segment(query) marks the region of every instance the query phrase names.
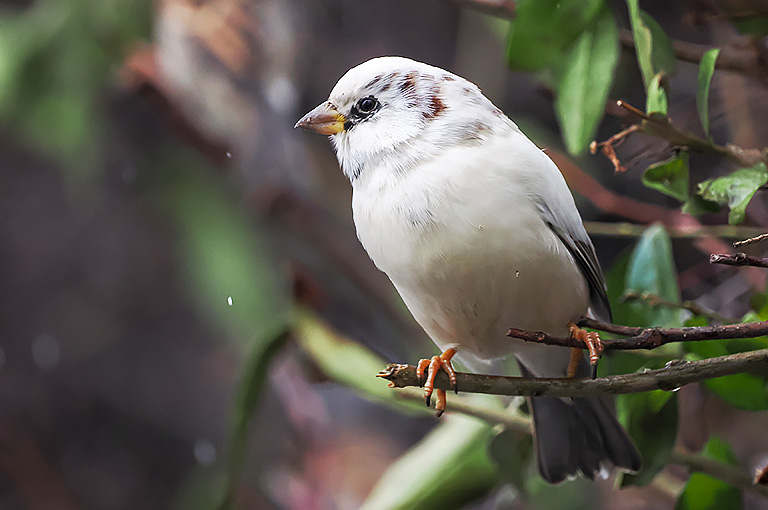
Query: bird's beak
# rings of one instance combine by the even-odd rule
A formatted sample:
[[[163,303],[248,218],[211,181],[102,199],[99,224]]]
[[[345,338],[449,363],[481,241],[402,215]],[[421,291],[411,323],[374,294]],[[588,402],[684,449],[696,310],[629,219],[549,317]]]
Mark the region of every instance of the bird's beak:
[[[324,102],[308,113],[297,122],[294,127],[310,130],[323,135],[331,135],[336,134],[344,130],[344,125],[347,119],[329,102]]]

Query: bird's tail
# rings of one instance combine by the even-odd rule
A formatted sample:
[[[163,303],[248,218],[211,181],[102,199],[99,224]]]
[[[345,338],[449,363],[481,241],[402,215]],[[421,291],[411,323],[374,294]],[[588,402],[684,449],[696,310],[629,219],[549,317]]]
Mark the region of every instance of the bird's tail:
[[[529,399],[534,425],[534,440],[539,470],[543,478],[551,483],[557,483],[581,473],[588,478],[592,479],[611,464],[626,471],[636,472],[640,468],[641,460],[638,451],[626,432],[618,422],[609,406],[603,399],[596,397],[575,398],[570,401],[557,398],[540,397]]]
[[[581,397],[570,399],[537,397],[528,399],[534,425],[534,441],[539,470],[543,478],[551,483],[557,483],[581,473],[591,480],[602,471],[610,467],[609,463],[626,471],[635,472],[640,469],[641,458],[633,442],[616,418],[610,397]],[[530,372],[520,363],[522,374],[531,378]],[[587,364],[582,361],[579,372],[588,372]]]

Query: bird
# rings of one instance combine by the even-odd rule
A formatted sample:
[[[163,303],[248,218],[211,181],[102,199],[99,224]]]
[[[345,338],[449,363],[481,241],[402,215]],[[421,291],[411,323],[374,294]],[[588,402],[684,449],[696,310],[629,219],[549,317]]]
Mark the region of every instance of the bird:
[[[454,385],[453,357],[475,372],[503,371],[504,360],[514,356],[524,377],[587,376],[591,370],[581,351],[510,339],[505,334],[512,327],[563,336],[571,334],[590,344],[591,361],[595,362],[601,347],[597,334],[576,328],[575,321],[588,313],[599,319],[611,320],[603,273],[569,188],[555,163],[471,82],[449,71],[403,57],[377,57],[351,68],[337,81],[327,100],[301,118],[294,126],[329,136],[341,169],[352,185],[352,211],[358,238],[377,268],[386,273],[416,321],[442,352],[418,363],[419,376],[428,375],[424,390],[429,400],[436,370],[445,369]],[[534,440],[538,468],[545,481],[556,483],[581,475],[590,479],[604,475],[611,465],[627,472],[638,472],[641,462],[637,448],[615,417],[612,401],[607,397],[554,398],[538,397],[527,400],[534,424]],[[437,390],[438,413],[445,409],[445,391]]]

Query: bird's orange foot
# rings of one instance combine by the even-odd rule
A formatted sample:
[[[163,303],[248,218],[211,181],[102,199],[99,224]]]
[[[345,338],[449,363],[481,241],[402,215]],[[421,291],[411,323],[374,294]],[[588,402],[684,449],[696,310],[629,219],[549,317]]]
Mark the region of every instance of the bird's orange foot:
[[[598,333],[593,331],[588,331],[579,327],[573,322],[568,325],[571,338],[584,342],[588,348],[590,364],[592,368],[592,379],[596,378],[597,370],[597,364],[604,349],[603,345]],[[568,376],[571,377],[575,376],[580,358],[580,356],[575,356],[572,350],[571,359],[568,368]]]
[[[440,356],[434,356],[430,359],[420,359],[417,365],[417,375],[423,386],[427,407],[431,406],[430,405],[432,393],[436,391],[437,398],[435,407],[437,416],[439,417],[445,412],[447,400],[445,389],[434,389],[434,380],[439,369],[444,370],[448,376],[452,388],[458,394],[458,385],[455,371],[452,366],[451,360],[456,353],[456,349],[450,348],[443,352]]]

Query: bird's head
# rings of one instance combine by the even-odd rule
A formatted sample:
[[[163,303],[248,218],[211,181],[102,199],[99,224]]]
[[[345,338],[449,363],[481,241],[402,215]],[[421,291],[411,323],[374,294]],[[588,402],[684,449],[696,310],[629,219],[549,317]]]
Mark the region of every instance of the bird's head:
[[[342,169],[352,182],[369,168],[383,166],[390,171],[405,171],[414,164],[437,154],[444,148],[464,143],[475,143],[501,123],[510,122],[481,92],[477,86],[466,80],[442,69],[401,57],[379,57],[363,63],[351,69],[337,82],[328,99],[297,122],[296,126],[331,136]]]

